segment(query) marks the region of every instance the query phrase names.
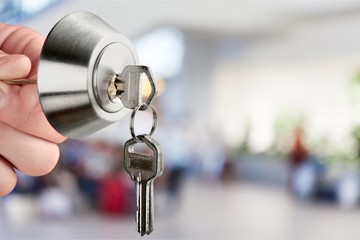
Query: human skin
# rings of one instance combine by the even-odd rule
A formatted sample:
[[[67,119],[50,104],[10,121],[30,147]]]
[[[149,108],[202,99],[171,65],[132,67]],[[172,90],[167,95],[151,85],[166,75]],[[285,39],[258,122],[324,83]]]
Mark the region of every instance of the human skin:
[[[55,131],[47,121],[39,103],[38,93],[35,85],[8,85],[0,80],[0,196],[3,196],[11,192],[16,184],[16,176],[14,168],[28,175],[35,176],[45,175],[51,171],[57,163],[59,156],[59,149],[57,145],[67,139]],[[0,23],[0,79],[10,80],[13,79],[36,79],[37,75],[37,64],[44,41],[44,37],[29,28],[13,25],[9,25]]]

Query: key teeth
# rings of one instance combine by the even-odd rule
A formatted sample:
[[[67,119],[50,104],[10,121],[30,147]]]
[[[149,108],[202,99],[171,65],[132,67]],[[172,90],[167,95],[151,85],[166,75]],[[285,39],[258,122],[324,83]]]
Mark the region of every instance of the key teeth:
[[[149,235],[153,232],[153,228],[149,228],[151,229],[147,230],[146,234],[147,232],[147,235]]]
[[[140,233],[141,237],[145,236],[146,235],[144,234],[149,235],[152,233],[152,228],[151,230],[145,231],[137,231]]]
[[[146,235],[150,235],[153,231],[153,227],[149,227],[149,229],[143,229],[143,230],[139,228],[136,230],[141,234],[139,235],[144,236],[146,233]]]

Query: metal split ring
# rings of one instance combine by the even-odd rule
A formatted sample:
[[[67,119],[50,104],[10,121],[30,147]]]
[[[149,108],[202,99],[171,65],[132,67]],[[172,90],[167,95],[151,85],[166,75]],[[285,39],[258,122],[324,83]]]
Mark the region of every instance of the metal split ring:
[[[157,124],[157,113],[155,109],[152,105],[148,106],[146,103],[141,103],[143,104],[139,104],[132,112],[130,119],[130,131],[133,138],[134,139],[138,142],[142,142],[141,141],[137,136],[135,133],[134,125],[136,113],[138,110],[142,111],[146,110],[149,107],[151,108],[153,116],[153,122],[149,135],[152,136],[155,131]],[[142,110],[143,108],[144,110]]]

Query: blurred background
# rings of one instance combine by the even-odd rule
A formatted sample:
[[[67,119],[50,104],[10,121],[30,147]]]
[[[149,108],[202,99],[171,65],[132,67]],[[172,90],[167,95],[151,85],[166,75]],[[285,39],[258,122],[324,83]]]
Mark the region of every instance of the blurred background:
[[[46,35],[57,21],[65,15],[78,10],[86,10],[98,15],[120,32],[131,39],[139,55],[141,64],[150,66],[154,73],[160,92],[155,104],[159,115],[159,123],[154,138],[161,143],[166,161],[164,174],[155,181],[155,230],[147,239],[193,238],[232,239],[249,238],[285,239],[304,238],[360,238],[360,201],[360,2],[352,1],[217,1],[204,0],[182,1],[118,1],[0,0],[0,21],[28,26]],[[47,176],[34,178],[18,173],[18,184],[13,193],[0,199],[0,239],[102,239],[141,238],[135,230],[135,187],[123,167],[123,144],[130,137],[128,116],[121,121],[85,139],[67,141],[61,145],[61,156],[57,167]],[[143,112],[137,123],[140,132],[148,132],[151,116]]]

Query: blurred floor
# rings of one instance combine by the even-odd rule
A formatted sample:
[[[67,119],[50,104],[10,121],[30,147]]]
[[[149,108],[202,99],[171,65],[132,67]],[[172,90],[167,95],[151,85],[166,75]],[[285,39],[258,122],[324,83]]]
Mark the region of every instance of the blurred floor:
[[[254,185],[250,184],[206,185],[196,182],[187,182],[182,196],[180,208],[175,211],[165,206],[165,199],[161,192],[156,194],[156,215],[155,230],[151,236],[144,238],[157,239],[192,239],[196,238],[209,239],[222,239],[226,238],[245,239],[253,238],[276,239],[285,239],[310,238],[314,239],[325,238],[339,239],[360,237],[359,223],[360,219],[360,210],[346,211],[333,204],[296,203],[283,188]],[[110,218],[94,214],[83,216],[77,216],[67,220],[38,220],[16,225],[10,224],[5,221],[0,224],[0,239],[126,239],[141,239],[135,230],[135,224],[133,216],[122,218]]]

